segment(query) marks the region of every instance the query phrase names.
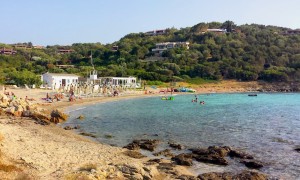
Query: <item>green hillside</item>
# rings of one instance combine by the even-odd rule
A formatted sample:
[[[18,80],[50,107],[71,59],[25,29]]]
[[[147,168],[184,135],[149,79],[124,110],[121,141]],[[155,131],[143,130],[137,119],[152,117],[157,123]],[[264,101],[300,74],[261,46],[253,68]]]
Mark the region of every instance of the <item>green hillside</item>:
[[[0,48],[11,48],[18,52],[14,55],[0,55],[0,83],[32,84],[40,79],[35,76],[45,72],[68,73],[73,73],[86,76],[92,68],[90,60],[91,52],[95,68],[100,76],[128,76],[133,75],[145,80],[169,82],[170,81],[191,81],[191,79],[217,80],[228,79],[235,79],[243,81],[261,80],[271,82],[291,82],[300,81],[300,35],[293,35],[285,33],[289,28],[260,25],[255,24],[238,26],[229,20],[223,23],[216,22],[206,23],[200,23],[192,27],[177,29],[174,28],[166,29],[164,33],[160,35],[148,35],[145,33],[132,33],[125,36],[118,41],[111,44],[104,45],[100,43],[76,43],[69,46],[48,46],[43,49],[39,49],[31,48],[32,43],[24,43],[28,48],[15,47],[11,45],[4,44],[0,44]],[[164,42],[189,42],[189,49],[182,47],[178,47],[166,50],[159,54],[152,52],[157,43],[162,43]],[[211,32],[207,29],[226,29],[227,33]],[[76,65],[73,67],[59,68],[57,65]],[[59,53],[62,49],[72,51],[65,53]]]

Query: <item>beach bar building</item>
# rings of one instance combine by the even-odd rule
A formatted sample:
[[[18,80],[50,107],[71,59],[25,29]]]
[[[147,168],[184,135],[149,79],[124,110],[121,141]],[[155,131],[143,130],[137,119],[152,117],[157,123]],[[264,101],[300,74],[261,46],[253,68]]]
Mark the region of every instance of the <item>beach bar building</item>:
[[[42,81],[44,86],[52,87],[50,88],[53,89],[58,89],[58,88],[67,86],[74,85],[78,83],[78,80],[79,76],[72,74],[68,74],[50,73],[46,73],[42,75]]]
[[[98,81],[99,79],[102,85],[111,86],[120,86],[130,88],[135,88],[140,86],[140,85],[137,81],[136,77],[129,76],[131,77],[100,77],[99,76]]]

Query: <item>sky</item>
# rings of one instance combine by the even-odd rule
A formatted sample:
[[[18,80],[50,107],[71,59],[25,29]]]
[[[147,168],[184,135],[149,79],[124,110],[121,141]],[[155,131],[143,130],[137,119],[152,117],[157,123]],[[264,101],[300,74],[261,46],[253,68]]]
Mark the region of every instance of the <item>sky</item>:
[[[256,23],[254,24],[272,25],[294,29],[300,28],[300,0],[198,0],[0,0],[0,15],[1,19],[0,32],[0,43],[4,43],[9,44],[21,42],[31,42],[35,45],[70,45],[74,43],[94,43],[99,42],[103,44],[112,43],[118,40],[129,33],[134,33],[145,32],[158,29],[191,27],[201,22],[213,22],[211,21],[223,22],[230,20],[239,25]]]

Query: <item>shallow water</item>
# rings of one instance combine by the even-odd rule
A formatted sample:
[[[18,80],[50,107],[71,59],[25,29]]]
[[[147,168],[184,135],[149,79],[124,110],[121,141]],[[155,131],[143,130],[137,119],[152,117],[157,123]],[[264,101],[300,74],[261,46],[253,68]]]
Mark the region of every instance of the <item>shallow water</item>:
[[[300,145],[300,93],[274,93],[268,94],[262,93],[255,97],[251,97],[246,94],[220,94],[198,95],[198,103],[193,103],[190,101],[195,98],[193,94],[189,95],[181,95],[175,96],[175,101],[170,101],[162,100],[158,97],[124,100],[116,102],[102,103],[89,106],[70,112],[70,120],[64,125],[76,124],[80,125],[82,131],[89,132],[97,135],[98,141],[119,146],[124,146],[134,139],[147,138],[153,138],[160,139],[164,142],[173,141],[182,144],[187,147],[207,147],[213,145],[226,145],[241,149],[249,153],[254,155],[256,159],[268,163],[261,171],[276,177],[280,177],[286,179],[295,179],[300,178],[300,154],[293,150],[296,145]],[[199,163],[192,168],[198,173],[213,171],[224,171],[246,169],[243,165],[229,159],[231,165],[224,167]],[[87,118],[82,121],[75,118],[82,114]],[[205,101],[205,105],[198,104],[203,100]],[[107,138],[107,135],[112,135],[114,138]],[[158,149],[164,149],[163,145]]]

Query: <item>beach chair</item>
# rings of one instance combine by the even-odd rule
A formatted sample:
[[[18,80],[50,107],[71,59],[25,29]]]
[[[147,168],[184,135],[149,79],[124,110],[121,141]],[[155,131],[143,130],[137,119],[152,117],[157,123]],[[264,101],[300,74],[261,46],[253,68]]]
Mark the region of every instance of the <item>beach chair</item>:
[[[27,84],[24,84],[26,90],[30,90],[30,89]]]

